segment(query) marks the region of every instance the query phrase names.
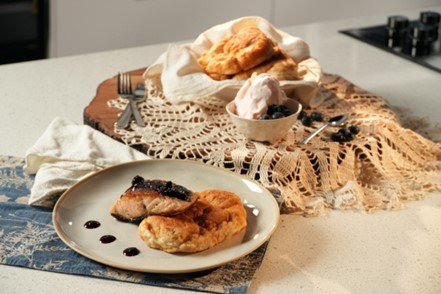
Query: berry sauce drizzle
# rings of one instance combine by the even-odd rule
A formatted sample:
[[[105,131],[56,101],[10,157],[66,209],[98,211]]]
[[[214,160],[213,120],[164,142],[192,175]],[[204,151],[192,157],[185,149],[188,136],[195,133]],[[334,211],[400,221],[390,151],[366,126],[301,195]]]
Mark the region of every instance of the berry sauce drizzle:
[[[124,255],[129,257],[138,255],[140,253],[139,249],[138,249],[135,247],[128,247],[130,248],[126,248],[123,252]]]
[[[116,239],[116,237],[112,235],[105,235],[103,236],[99,239],[102,244],[108,244],[114,242]]]
[[[135,247],[127,247],[123,252],[124,256],[130,257],[135,256],[140,254],[140,250]],[[83,226],[87,229],[95,229],[101,226],[101,223],[95,220],[88,220]],[[115,236],[111,235],[104,235],[99,238],[100,243],[104,244],[108,244],[113,242],[117,239]]]
[[[99,227],[100,227],[101,223],[97,221],[93,220],[90,220],[88,221],[84,224],[84,227],[87,229],[95,229]]]

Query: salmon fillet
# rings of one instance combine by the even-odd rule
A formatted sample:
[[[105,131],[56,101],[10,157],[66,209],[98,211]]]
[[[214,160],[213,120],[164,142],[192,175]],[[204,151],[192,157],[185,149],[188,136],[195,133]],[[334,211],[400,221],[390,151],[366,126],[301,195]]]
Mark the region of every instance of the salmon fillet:
[[[132,184],[110,208],[110,214],[118,220],[127,222],[138,223],[146,217],[150,215],[174,215],[182,212],[186,210],[195,203],[198,197],[197,194],[182,186],[176,184],[170,181],[160,180],[145,180],[140,176],[135,176],[132,181]]]

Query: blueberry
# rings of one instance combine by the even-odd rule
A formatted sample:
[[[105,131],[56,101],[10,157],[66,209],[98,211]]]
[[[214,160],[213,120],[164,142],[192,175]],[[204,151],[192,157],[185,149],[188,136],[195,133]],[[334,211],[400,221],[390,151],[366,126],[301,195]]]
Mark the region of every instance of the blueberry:
[[[285,117],[283,113],[281,112],[276,112],[272,114],[271,117],[273,119],[279,119]]]
[[[305,116],[307,116],[306,112],[302,110],[299,114],[298,116],[298,120],[300,120]]]
[[[292,112],[288,109],[281,112],[285,115],[283,116],[288,116],[292,115]]]
[[[285,115],[283,116],[288,116],[292,114],[292,112],[287,106],[283,105],[282,104],[280,108],[280,112],[281,112]]]
[[[339,129],[338,132],[339,133],[344,136],[347,137],[353,136],[352,135],[352,134],[347,128],[343,127]]]
[[[280,112],[280,105],[274,104],[272,104],[268,106],[267,114],[272,115],[273,113]]]
[[[349,131],[347,131],[344,136],[346,142],[347,141],[351,141],[353,138],[352,132],[351,134]]]
[[[308,127],[311,126],[313,121],[311,117],[307,115],[304,115],[301,119],[301,121],[303,125]]]
[[[279,108],[280,111],[282,112],[286,110],[290,110],[289,109],[286,105],[280,105]]]
[[[261,115],[258,119],[259,120],[267,120],[271,119],[271,116],[267,114],[265,114]]]
[[[350,125],[352,126],[348,126],[350,127],[348,128],[351,133],[351,134],[356,135],[360,132],[360,128],[359,127],[355,125]]]
[[[144,178],[138,175],[136,175],[132,180],[132,186],[136,186],[141,184],[144,183]]]
[[[322,122],[324,119],[324,117],[322,113],[318,112],[312,112],[310,115],[313,121]]]
[[[341,143],[346,141],[346,137],[341,133],[340,132],[336,132],[331,134],[331,139],[332,141]]]
[[[347,128],[343,127],[336,132],[332,134],[331,135],[331,140],[338,142],[347,142],[352,140],[353,139],[353,135]]]

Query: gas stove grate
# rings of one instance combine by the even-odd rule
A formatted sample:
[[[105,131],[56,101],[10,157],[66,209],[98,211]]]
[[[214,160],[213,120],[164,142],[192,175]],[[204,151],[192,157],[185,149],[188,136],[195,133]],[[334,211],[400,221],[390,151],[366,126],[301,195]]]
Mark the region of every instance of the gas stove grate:
[[[424,34],[426,28],[420,28],[421,20],[415,20],[406,22],[403,29],[400,37],[392,36],[396,32],[393,27],[395,24],[394,20],[398,18],[402,19],[402,16],[392,16],[388,18],[388,23],[384,25],[380,25],[369,27],[351,29],[338,31],[339,32],[376,47],[431,69],[441,73],[441,43],[439,20],[432,29],[437,31],[432,32],[435,36]],[[416,41],[420,41],[425,44],[417,44]],[[419,34],[419,39],[414,38]],[[437,12],[433,14],[439,15]]]

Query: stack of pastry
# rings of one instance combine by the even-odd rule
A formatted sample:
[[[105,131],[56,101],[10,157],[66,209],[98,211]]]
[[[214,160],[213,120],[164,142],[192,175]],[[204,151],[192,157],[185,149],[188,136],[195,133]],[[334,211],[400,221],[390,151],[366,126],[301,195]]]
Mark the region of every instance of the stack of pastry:
[[[227,79],[246,80],[254,73],[266,73],[279,80],[293,80],[297,79],[297,63],[281,49],[275,40],[268,36],[256,27],[246,27],[234,34],[228,35],[224,37],[217,42],[208,50],[204,52],[198,60],[199,64],[209,76],[215,80],[223,80]]]

